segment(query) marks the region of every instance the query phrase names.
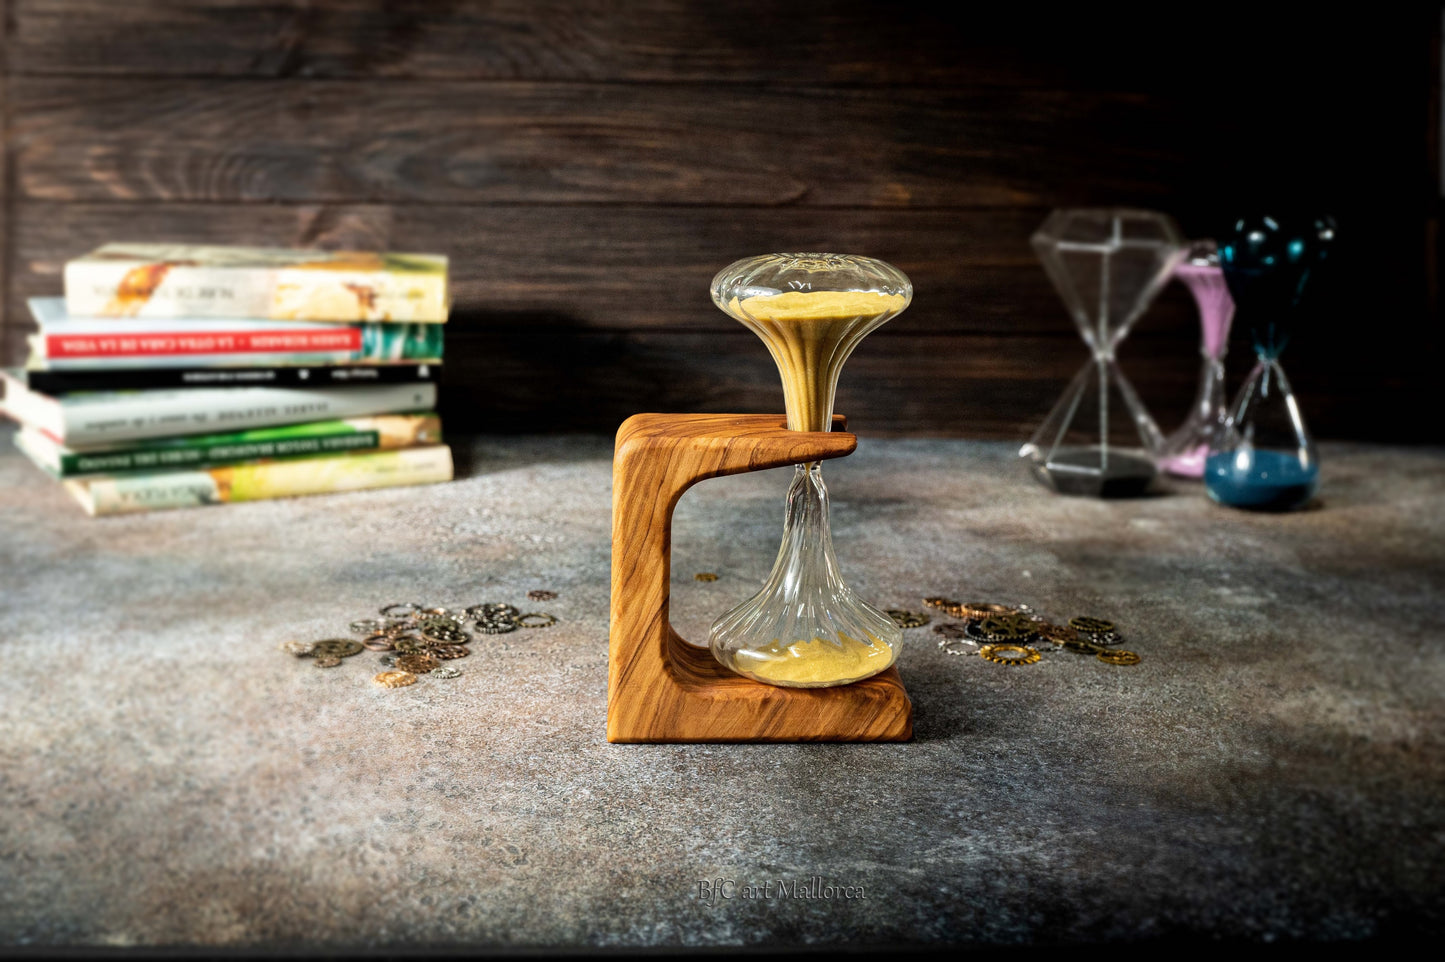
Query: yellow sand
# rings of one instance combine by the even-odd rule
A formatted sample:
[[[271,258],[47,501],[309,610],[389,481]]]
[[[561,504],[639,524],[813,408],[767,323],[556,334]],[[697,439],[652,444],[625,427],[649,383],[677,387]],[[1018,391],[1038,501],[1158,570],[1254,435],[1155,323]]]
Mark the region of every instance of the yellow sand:
[[[756,296],[729,302],[730,312],[758,335],[769,348],[782,377],[789,429],[804,431],[827,431],[838,377],[844,362],[864,336],[908,306],[907,297],[874,292],[791,291],[778,294]]]
[[[868,644],[842,634],[836,643],[817,638],[785,645],[778,639],[765,647],[741,650],[733,654],[734,669],[761,680],[787,685],[806,686],[834,685],[859,680],[885,670],[894,659],[894,649],[883,643]]]

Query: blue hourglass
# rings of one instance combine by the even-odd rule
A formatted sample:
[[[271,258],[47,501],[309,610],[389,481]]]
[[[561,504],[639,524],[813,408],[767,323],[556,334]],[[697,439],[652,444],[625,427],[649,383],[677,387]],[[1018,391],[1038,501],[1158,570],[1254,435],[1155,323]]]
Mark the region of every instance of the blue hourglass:
[[[1292,225],[1272,216],[1239,220],[1219,245],[1219,263],[1237,308],[1237,317],[1250,328],[1258,361],[1235,398],[1228,415],[1211,440],[1204,473],[1205,488],[1213,501],[1233,507],[1260,510],[1288,510],[1304,506],[1318,489],[1318,456],[1279,358],[1298,321],[1300,299],[1314,269],[1322,262],[1335,236],[1334,223],[1328,216]]]

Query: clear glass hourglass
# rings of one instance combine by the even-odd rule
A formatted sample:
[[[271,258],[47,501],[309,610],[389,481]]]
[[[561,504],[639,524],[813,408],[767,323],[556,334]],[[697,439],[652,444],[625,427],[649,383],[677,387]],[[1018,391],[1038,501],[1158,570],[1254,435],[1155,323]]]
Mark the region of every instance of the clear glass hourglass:
[[[1317,492],[1319,463],[1316,449],[1279,358],[1299,320],[1299,303],[1312,272],[1326,256],[1336,231],[1329,217],[1292,225],[1274,217],[1239,220],[1219,248],[1221,268],[1241,317],[1251,332],[1257,361],[1211,441],[1204,472],[1205,489],[1212,499],[1228,506],[1260,510],[1289,510],[1305,505]]]
[[[1029,441],[1019,450],[1039,480],[1060,493],[1123,498],[1146,493],[1157,475],[1156,462],[1164,441],[1158,428],[1115,361],[1116,349],[1171,275],[1187,249],[1173,218],[1158,212],[1121,208],[1056,209],[1033,236],[1030,241],[1092,355]]]
[[[848,684],[877,674],[893,664],[903,632],[886,613],[858,598],[842,579],[830,536],[828,494],[818,463],[798,465],[788,492],[783,537],[776,561],[760,592],[721,616],[710,629],[710,649],[720,664],[757,681],[788,687],[822,687]],[[830,427],[837,380],[845,361],[865,336],[904,310],[912,299],[912,285],[905,275],[890,265],[872,258],[825,253],[766,254],[736,262],[715,275],[711,290],[715,305],[759,335],[781,372],[789,430],[826,432]]]
[[[1235,307],[1219,263],[1216,243],[1211,238],[1194,241],[1185,259],[1175,268],[1174,277],[1189,289],[1197,306],[1202,336],[1201,342],[1202,368],[1194,402],[1184,423],[1164,440],[1159,459],[1160,466],[1169,474],[1189,478],[1201,478],[1211,439],[1225,420],[1227,411],[1224,358]]]

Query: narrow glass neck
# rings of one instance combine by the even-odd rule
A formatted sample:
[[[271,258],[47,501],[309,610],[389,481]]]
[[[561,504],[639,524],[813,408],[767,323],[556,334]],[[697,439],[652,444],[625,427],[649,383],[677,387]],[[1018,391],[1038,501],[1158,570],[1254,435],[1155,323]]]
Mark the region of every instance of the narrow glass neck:
[[[1272,356],[1260,354],[1255,367],[1250,376],[1256,379],[1258,395],[1261,400],[1269,399],[1289,390],[1289,386],[1276,355]]]
[[[795,474],[788,492],[783,546],[780,557],[791,552],[800,558],[806,555],[814,558],[825,556],[830,565],[834,565],[829,516],[829,498],[827,489],[822,477],[820,463],[814,463],[796,465]]]
[[[1255,352],[1261,363],[1275,363],[1289,341],[1289,330],[1284,326],[1272,321],[1257,323],[1252,327],[1252,332]]]
[[[773,570],[768,580],[773,586],[795,591],[806,585],[831,591],[841,589],[842,581],[831,538],[828,494],[818,463],[797,465],[788,493],[783,536]]]

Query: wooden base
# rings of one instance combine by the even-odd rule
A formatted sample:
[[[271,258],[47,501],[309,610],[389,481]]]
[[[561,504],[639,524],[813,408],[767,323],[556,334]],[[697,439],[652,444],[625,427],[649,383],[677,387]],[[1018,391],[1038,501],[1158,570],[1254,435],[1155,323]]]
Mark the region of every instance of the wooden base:
[[[640,414],[626,420],[618,432],[614,457],[613,534],[607,739],[612,742],[900,741],[911,738],[911,704],[895,667],[852,685],[818,689],[786,688],[764,684],[736,674],[717,663],[708,650],[686,643],[670,625],[671,516],[683,492],[698,480],[844,456],[856,450],[857,437],[842,431],[847,422],[835,415],[832,432],[789,432],[784,415],[682,415]]]

